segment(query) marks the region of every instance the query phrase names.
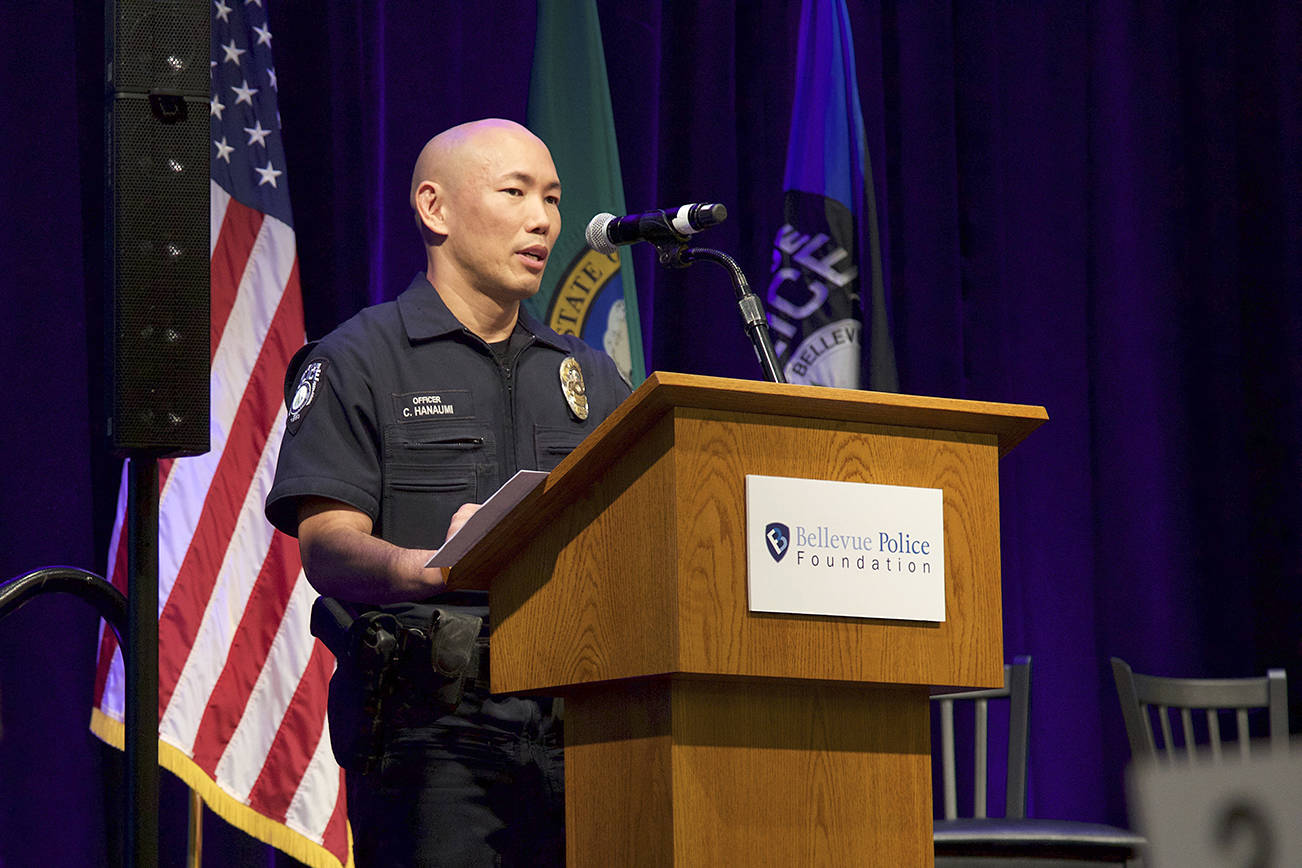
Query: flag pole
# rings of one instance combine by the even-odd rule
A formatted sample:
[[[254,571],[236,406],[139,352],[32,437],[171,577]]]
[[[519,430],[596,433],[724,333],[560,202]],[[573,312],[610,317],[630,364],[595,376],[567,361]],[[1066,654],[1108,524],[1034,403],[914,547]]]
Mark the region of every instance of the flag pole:
[[[197,790],[189,789],[189,807],[186,868],[201,868],[202,862],[203,836],[202,827],[204,806]]]

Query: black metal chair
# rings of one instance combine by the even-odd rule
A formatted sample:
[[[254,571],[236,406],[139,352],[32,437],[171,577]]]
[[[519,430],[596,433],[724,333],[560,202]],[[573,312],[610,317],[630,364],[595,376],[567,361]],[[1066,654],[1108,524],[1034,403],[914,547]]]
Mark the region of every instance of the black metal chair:
[[[937,867],[956,868],[1013,864],[1027,868],[1075,868],[1079,866],[1115,865],[1136,868],[1145,839],[1128,830],[1104,824],[1026,817],[1027,774],[1029,757],[1030,657],[1022,656],[1005,666],[1004,688],[934,695],[932,701],[940,716],[943,807],[944,817],[933,824]],[[989,765],[989,701],[1008,700],[1009,716],[1004,817],[988,817]],[[973,766],[972,817],[959,817],[954,722],[955,705],[969,705],[973,708]]]
[[[1158,762],[1173,761],[1182,755],[1191,762],[1200,751],[1206,751],[1214,763],[1222,760],[1224,743],[1220,725],[1233,717],[1239,756],[1247,757],[1253,735],[1249,713],[1257,709],[1264,725],[1258,724],[1256,733],[1268,735],[1271,749],[1288,749],[1287,675],[1283,669],[1270,669],[1264,677],[1228,678],[1196,678],[1155,676],[1135,673],[1125,661],[1113,656],[1111,663],[1133,759],[1153,759]]]
[[[1171,677],[1136,674],[1124,660],[1112,658],[1111,663],[1133,761],[1127,777],[1132,821],[1150,837],[1149,856],[1156,865],[1205,866],[1228,864],[1297,865],[1302,854],[1296,843],[1296,757],[1297,746],[1289,743],[1286,673],[1281,669],[1270,669],[1265,676],[1232,678]]]

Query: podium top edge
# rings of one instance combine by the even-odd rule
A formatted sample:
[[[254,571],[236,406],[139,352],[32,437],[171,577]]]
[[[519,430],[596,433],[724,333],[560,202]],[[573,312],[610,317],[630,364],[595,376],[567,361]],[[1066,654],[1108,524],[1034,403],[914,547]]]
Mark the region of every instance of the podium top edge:
[[[1044,406],[992,402],[793,384],[783,384],[661,371],[655,371],[638,388],[615,415],[650,413],[654,416],[673,407],[761,413],[768,415],[827,419],[992,434],[998,438],[1000,455],[1006,454],[1049,418]]]

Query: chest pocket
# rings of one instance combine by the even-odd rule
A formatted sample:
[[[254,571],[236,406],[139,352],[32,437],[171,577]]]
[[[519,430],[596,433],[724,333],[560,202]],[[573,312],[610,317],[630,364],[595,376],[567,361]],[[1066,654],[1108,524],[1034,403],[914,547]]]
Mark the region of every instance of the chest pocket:
[[[378,533],[382,538],[401,546],[434,549],[442,544],[452,515],[463,503],[479,503],[492,492],[488,489],[496,455],[491,433],[483,424],[439,422],[428,424],[409,424],[390,426],[385,435],[382,502]]]
[[[545,426],[535,424],[534,429],[534,442],[536,469],[550,472],[571,452],[579,445],[587,434],[587,430],[572,428]]]

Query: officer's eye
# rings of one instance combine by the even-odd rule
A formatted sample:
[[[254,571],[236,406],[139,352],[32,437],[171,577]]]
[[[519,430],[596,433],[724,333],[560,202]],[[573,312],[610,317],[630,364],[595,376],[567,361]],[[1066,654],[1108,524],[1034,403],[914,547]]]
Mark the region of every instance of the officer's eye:
[[[518,188],[513,187],[511,188],[506,188],[502,191],[505,192],[509,195],[518,197],[524,195],[524,191]]]

